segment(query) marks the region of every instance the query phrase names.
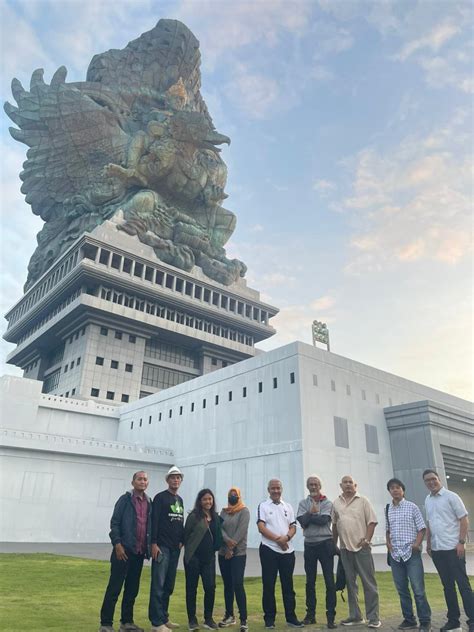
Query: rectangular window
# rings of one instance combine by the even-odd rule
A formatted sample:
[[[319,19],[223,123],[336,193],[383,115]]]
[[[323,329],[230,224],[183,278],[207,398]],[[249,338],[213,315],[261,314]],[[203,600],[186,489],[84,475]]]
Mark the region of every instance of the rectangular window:
[[[133,429],[134,424],[133,420],[130,425],[130,429]]]
[[[273,379],[273,387],[275,390],[278,386],[277,378],[275,376]]]
[[[64,371],[62,372],[66,373],[68,370],[68,365],[67,363],[64,367]]]
[[[115,331],[115,339],[122,340],[123,335],[121,331]]]
[[[108,329],[105,327],[101,327],[100,332],[101,335],[107,336],[108,334]]]
[[[335,392],[336,390],[336,384],[334,380],[331,380],[331,390]]]
[[[132,372],[133,370],[133,365],[131,364],[126,363],[125,366],[125,371],[128,372]]]
[[[133,344],[137,343],[136,342],[136,336],[134,335],[129,335],[129,342]]]
[[[110,400],[114,400],[115,394],[115,393],[111,391],[107,391],[106,398]]]
[[[139,423],[139,427],[142,427],[142,418],[140,418]]]
[[[81,362],[81,357],[78,357],[76,363],[77,366],[79,366]]]
[[[368,453],[379,454],[378,435],[376,426],[368,424],[365,424],[366,448]]]
[[[202,407],[205,408],[206,408],[206,399],[203,399],[202,403]]]
[[[152,417],[150,414],[148,422],[149,424],[149,426],[152,422]]]
[[[215,405],[218,405],[219,403],[219,395],[216,395],[215,398]]]
[[[69,391],[66,391],[65,396],[67,399],[69,396]]]
[[[258,384],[258,392],[261,393],[263,392],[263,382],[260,381]]]
[[[318,386],[318,376],[315,374],[313,374],[313,386]]]
[[[91,396],[95,397],[99,397],[99,393],[100,393],[99,389],[95,388],[92,388],[91,391]]]
[[[183,406],[180,406],[179,409],[179,415],[182,415],[183,413]]]
[[[162,421],[162,413],[160,412],[158,417],[158,421]]]
[[[336,446],[348,449],[349,448],[348,425],[347,419],[340,417],[334,416],[334,426],[335,444]]]
[[[295,374],[296,373],[292,372],[290,374],[290,383],[293,384],[295,383]]]
[[[194,403],[195,402],[191,403],[191,412],[194,412],[194,405],[195,407]]]
[[[247,397],[247,387],[243,387],[242,393],[242,397],[245,398]]]
[[[172,409],[169,409],[169,416],[168,414],[169,418],[172,418]]]
[[[72,370],[74,368],[75,362],[74,360],[73,360],[70,365],[70,369]]]
[[[74,387],[71,392],[71,396],[75,395],[76,391],[76,390]]]
[[[228,394],[228,400],[231,401],[232,401],[232,396],[233,398],[232,391],[229,391]]]
[[[365,402],[366,398],[366,392],[363,388],[361,391],[362,400],[364,400]]]
[[[115,360],[111,360],[111,368],[114,369],[118,369],[119,365],[119,362]]]
[[[97,356],[96,359],[96,365],[98,365],[103,366],[104,362],[104,358],[102,357]]]
[[[129,401],[129,395],[127,394],[122,394],[121,398],[121,402],[124,403],[128,403]]]
[[[351,389],[350,385],[346,385],[346,395],[349,396],[351,395]]]
[[[218,365],[217,364],[217,358],[212,358],[211,360],[211,364],[214,366]]]

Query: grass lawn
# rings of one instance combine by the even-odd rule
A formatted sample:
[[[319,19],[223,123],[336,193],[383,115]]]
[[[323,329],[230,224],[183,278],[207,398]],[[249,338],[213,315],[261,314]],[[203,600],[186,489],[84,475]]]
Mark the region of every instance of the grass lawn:
[[[52,631],[83,632],[99,630],[99,612],[109,573],[109,562],[42,554],[1,554],[0,559],[0,629],[4,632],[47,632]],[[377,573],[381,606],[381,619],[399,615],[398,596],[393,585],[390,572]],[[261,578],[246,579],[250,630],[263,630],[261,606]],[[148,630],[149,626],[147,612],[150,575],[150,568],[145,565],[142,576],[141,587],[135,609],[135,622]],[[175,591],[171,601],[171,618],[186,627],[187,620],[185,608],[184,573],[179,571]],[[426,575],[428,597],[433,611],[441,611],[445,609],[440,581],[436,575]],[[295,587],[297,598],[297,615],[304,617],[304,576],[295,576]],[[324,624],[324,583],[318,575],[317,589],[318,601],[317,620]],[[219,576],[216,595],[215,620],[223,615],[223,596],[222,583]],[[285,628],[279,590],[277,585],[278,610],[277,627]],[[338,596],[338,619],[347,616],[347,603],[343,603]],[[202,593],[198,593],[198,617],[202,620]],[[116,629],[120,617],[119,602],[116,614]]]

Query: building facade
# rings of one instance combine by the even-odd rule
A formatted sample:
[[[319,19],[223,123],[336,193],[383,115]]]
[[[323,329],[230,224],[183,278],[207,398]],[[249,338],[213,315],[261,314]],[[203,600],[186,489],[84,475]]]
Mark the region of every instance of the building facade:
[[[260,301],[259,293],[247,287],[244,278],[228,287],[212,281],[196,266],[189,274],[157,259],[152,248],[118,230],[114,221],[107,221],[92,232],[83,234],[24,295],[7,314],[8,328],[4,338],[18,346],[8,355],[8,362],[22,367],[25,377],[43,381],[43,392],[68,398],[85,398],[117,404],[130,402],[255,355],[255,343],[274,334],[270,319],[279,311]]]
[[[474,447],[474,420],[469,402],[320,349],[297,342],[214,371],[118,408],[41,394],[39,382],[7,377],[3,399],[14,408],[16,401],[26,400],[20,414],[3,416],[9,425],[3,432],[8,458],[4,467],[17,475],[18,489],[2,489],[2,495],[9,494],[9,519],[3,518],[1,540],[21,539],[13,527],[18,517],[32,508],[31,475],[42,462],[42,497],[36,500],[35,511],[40,511],[42,528],[36,540],[60,538],[56,525],[66,507],[69,481],[83,466],[86,477],[93,472],[94,486],[79,492],[74,481],[77,531],[74,539],[65,528],[62,541],[105,541],[112,500],[126,484],[133,469],[152,468],[150,490],[153,494],[163,487],[162,470],[173,460],[186,474],[181,491],[188,508],[193,504],[197,491],[206,485],[215,490],[219,507],[224,504],[228,490],[233,484],[241,487],[245,501],[253,513],[266,494],[266,483],[272,476],[282,479],[285,499],[294,505],[306,494],[305,479],[311,472],[320,475],[329,499],[339,494],[339,480],[348,472],[357,480],[360,492],[372,500],[380,520],[374,542],[383,544],[383,508],[389,498],[384,484],[395,473],[407,482],[407,496],[422,506],[426,495],[420,476],[423,468],[435,466],[448,486],[459,491],[470,509],[474,513],[472,472]],[[77,453],[77,440],[83,445],[82,466],[59,465],[55,449],[71,439]],[[101,516],[92,528],[79,527],[90,519],[90,513],[80,511],[85,497]],[[82,422],[86,409],[78,406],[95,406],[94,421]],[[250,527],[249,546],[258,546],[257,529]],[[102,496],[110,489],[106,507]],[[299,534],[295,544],[303,546]],[[54,423],[39,420],[55,418]],[[97,446],[99,440],[108,445]]]

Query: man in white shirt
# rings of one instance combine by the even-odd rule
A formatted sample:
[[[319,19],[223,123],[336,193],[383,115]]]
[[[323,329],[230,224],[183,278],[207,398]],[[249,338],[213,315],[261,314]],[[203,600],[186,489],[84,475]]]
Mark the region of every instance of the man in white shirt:
[[[443,585],[444,593],[448,611],[446,624],[441,628],[441,632],[461,632],[460,617],[460,612],[456,590],[456,583],[460,592],[469,627],[469,632],[474,632],[474,597],[466,571],[465,546],[469,523],[468,518],[468,513],[460,497],[455,493],[443,487],[436,470],[428,469],[423,472],[423,480],[430,493],[427,497],[425,503],[426,516],[428,525],[427,534],[427,552],[431,555]]]
[[[265,628],[270,629],[275,628],[276,609],[275,590],[276,579],[279,573],[286,620],[288,626],[298,628],[303,627],[303,623],[298,620],[295,613],[296,603],[295,592],[293,586],[293,574],[295,563],[294,548],[291,541],[296,532],[296,521],[293,508],[281,499],[282,493],[282,485],[279,479],[271,479],[268,484],[269,498],[258,505],[257,512],[257,527],[262,537],[259,552],[262,570],[262,583],[263,587],[262,604],[264,614]]]

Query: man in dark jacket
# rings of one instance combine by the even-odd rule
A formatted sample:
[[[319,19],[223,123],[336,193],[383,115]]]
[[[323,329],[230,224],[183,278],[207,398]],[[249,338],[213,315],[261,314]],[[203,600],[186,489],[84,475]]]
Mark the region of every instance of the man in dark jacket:
[[[151,531],[151,501],[145,492],[148,486],[148,476],[146,472],[140,471],[134,474],[132,480],[132,491],[124,493],[116,502],[111,520],[111,529],[109,534],[113,547],[111,558],[111,573],[101,609],[101,626],[98,632],[114,632],[113,621],[115,606],[123,586],[125,582],[121,608],[121,623],[119,632],[144,632],[143,628],[136,626],[133,621],[133,609],[135,600],[139,590],[140,579],[144,558],[149,558]]]

